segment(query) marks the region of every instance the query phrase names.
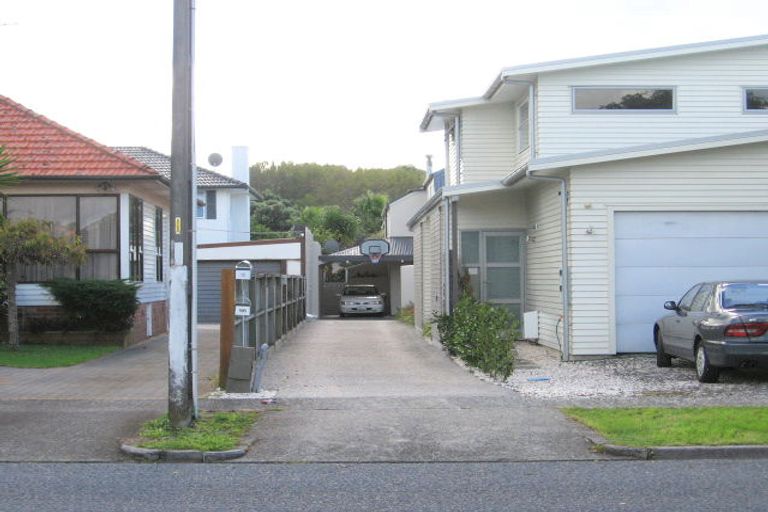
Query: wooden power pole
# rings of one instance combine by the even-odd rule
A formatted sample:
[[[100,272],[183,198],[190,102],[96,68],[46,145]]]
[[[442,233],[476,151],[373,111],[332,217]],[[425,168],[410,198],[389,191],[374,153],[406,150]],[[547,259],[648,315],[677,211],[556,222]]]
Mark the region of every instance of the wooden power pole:
[[[194,218],[196,195],[196,170],[194,155],[194,124],[192,100],[192,92],[194,41],[194,0],[174,0],[172,121],[170,237],[171,241],[169,313],[169,395],[168,410],[170,421],[174,427],[190,426],[194,412],[192,349],[195,325],[193,315],[194,283]]]

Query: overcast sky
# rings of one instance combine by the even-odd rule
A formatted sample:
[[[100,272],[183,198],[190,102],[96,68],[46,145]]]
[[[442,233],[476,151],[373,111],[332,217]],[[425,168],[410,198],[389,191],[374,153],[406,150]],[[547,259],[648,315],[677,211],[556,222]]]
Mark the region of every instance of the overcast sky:
[[[443,166],[442,135],[419,133],[418,126],[429,102],[481,95],[502,67],[540,61],[768,33],[768,2],[740,0],[663,1],[659,0],[497,1],[470,0],[352,1],[330,0],[289,1],[243,0],[197,0],[195,101],[197,160],[202,163],[212,151],[228,154],[231,145],[249,145],[251,162],[284,160],[342,164],[354,168],[410,164],[424,168],[424,154],[434,153],[436,166]],[[64,125],[107,145],[141,145],[170,152],[172,24],[172,0],[0,0],[0,93]]]

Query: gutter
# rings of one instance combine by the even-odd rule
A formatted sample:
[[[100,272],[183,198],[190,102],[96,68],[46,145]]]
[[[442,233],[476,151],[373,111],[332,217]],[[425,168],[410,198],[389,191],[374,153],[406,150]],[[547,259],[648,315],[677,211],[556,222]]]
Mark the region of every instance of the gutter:
[[[527,165],[508,175],[502,182],[507,187],[526,177],[532,180],[560,182],[561,206],[560,210],[561,234],[561,269],[562,317],[563,330],[562,345],[562,361],[570,361],[570,291],[567,229],[568,225],[568,194],[566,178],[553,176],[539,176]],[[536,157],[536,114],[537,101],[535,83],[529,80],[514,80],[506,78],[501,78],[502,83],[529,84],[529,140],[530,152],[529,161],[534,161]]]

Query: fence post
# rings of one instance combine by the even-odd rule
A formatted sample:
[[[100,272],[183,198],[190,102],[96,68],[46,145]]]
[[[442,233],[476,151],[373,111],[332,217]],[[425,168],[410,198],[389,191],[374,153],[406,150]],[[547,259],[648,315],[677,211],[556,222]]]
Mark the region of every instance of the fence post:
[[[221,270],[221,292],[220,333],[220,353],[219,376],[219,387],[224,389],[226,385],[229,368],[229,363],[231,355],[231,349],[234,342],[234,332],[235,288],[234,290],[235,280],[234,269],[229,268]]]

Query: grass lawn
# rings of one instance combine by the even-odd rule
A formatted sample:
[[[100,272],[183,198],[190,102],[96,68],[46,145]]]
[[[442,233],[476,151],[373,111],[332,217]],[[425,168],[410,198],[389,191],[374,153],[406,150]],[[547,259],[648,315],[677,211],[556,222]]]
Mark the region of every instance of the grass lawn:
[[[642,447],[665,446],[700,445],[768,444],[768,407],[699,407],[695,408],[564,408],[564,413],[598,432],[612,444]]]
[[[219,412],[215,413],[203,413],[193,426],[175,431],[171,427],[167,416],[152,420],[144,424],[139,434],[140,438],[138,445],[145,448],[210,451],[217,451],[233,449],[238,445],[242,436],[249,431],[258,416],[257,412]]]
[[[71,366],[100,357],[120,349],[120,346],[78,346],[22,344],[17,351],[12,351],[8,344],[0,344],[0,366],[8,366],[20,368],[46,368]]]

